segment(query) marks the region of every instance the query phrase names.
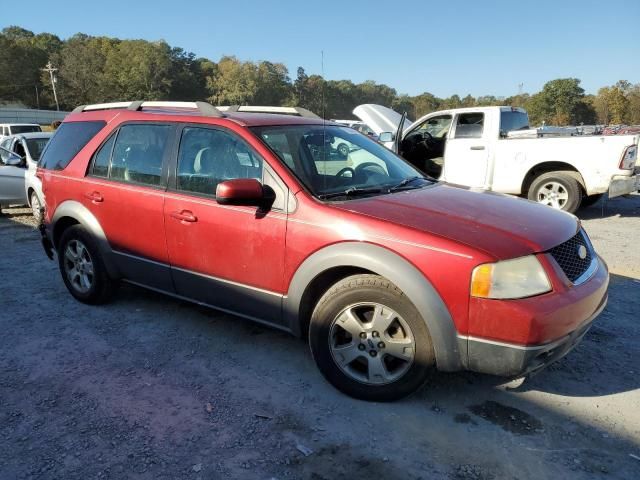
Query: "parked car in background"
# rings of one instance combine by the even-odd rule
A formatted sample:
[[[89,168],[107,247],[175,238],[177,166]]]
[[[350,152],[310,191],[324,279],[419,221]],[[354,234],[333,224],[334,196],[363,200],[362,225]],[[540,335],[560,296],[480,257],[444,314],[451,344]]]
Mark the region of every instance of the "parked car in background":
[[[26,197],[25,186],[26,163],[25,159],[7,149],[0,147],[0,214],[2,207],[13,205],[23,205],[27,203]]]
[[[44,198],[42,192],[41,180],[36,176],[37,165],[41,155],[53,133],[47,132],[35,132],[33,133],[28,133],[13,135],[0,140],[0,147],[17,154],[20,158],[24,160],[21,167],[25,169],[24,174],[24,183],[23,187],[25,192],[24,201],[19,203],[29,205],[32,210],[34,216],[39,223],[42,219],[42,208],[44,205]]]
[[[389,108],[377,105],[360,105],[353,112],[381,135],[381,141],[428,175],[452,183],[470,187],[523,196],[531,200],[573,213],[582,205],[592,204],[607,192],[610,198],[636,192],[640,187],[640,173],[635,171],[640,135],[595,136],[563,135],[561,130],[554,127],[530,128],[528,114],[524,109],[512,107],[484,107],[455,109],[430,113],[405,128],[400,115]],[[393,132],[388,130],[388,125],[395,125]]]
[[[0,124],[0,141],[5,137],[12,135],[24,133],[38,132],[42,132],[41,126],[37,124],[32,124],[6,123],[4,124]]]
[[[95,304],[107,301],[120,280],[245,317],[306,338],[319,369],[331,384],[351,396],[369,400],[395,400],[416,390],[434,369],[450,371],[467,369],[511,377],[538,370],[568,353],[582,338],[606,304],[609,274],[576,217],[515,197],[451,186],[428,178],[386,148],[354,130],[311,117],[221,111],[204,103],[133,102],[79,107],[65,119],[43,154],[38,171],[47,201],[42,232],[45,251],[53,259],[55,250],[62,278],[71,295],[81,302]],[[310,152],[310,143],[327,136],[358,147],[353,166],[330,172]],[[255,348],[271,348],[267,341]]]

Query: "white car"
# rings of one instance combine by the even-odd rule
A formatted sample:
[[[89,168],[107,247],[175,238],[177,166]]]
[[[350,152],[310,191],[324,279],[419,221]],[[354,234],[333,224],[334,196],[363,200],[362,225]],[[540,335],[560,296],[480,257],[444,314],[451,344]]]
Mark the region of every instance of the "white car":
[[[8,205],[13,204],[26,205],[30,206],[37,221],[41,221],[44,202],[41,181],[36,175],[37,164],[41,154],[53,134],[48,132],[37,132],[14,135],[5,138],[0,141],[0,152],[4,165],[0,166],[0,204]],[[10,160],[10,152],[21,160],[18,165],[11,164],[7,165],[4,160]]]
[[[0,141],[9,136],[19,134],[37,132],[42,132],[42,128],[37,124],[30,124],[8,123],[0,124]]]
[[[640,135],[596,136],[568,136],[549,129],[531,129],[527,112],[520,108],[501,106],[454,109],[430,113],[407,126],[402,115],[386,107],[368,104],[357,107],[353,113],[380,135],[380,141],[428,175],[453,184],[517,195],[572,213],[580,207],[594,203],[606,192],[610,198],[636,192],[640,187],[640,173],[636,168]]]

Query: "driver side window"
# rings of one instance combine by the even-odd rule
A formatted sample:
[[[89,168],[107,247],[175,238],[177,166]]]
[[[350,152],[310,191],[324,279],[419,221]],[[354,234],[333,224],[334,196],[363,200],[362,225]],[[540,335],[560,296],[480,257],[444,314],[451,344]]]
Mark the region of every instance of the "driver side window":
[[[442,115],[440,116],[432,117],[426,120],[416,131],[423,134],[426,133],[430,134],[432,137],[440,139],[446,138],[450,128],[452,121],[452,115]]]

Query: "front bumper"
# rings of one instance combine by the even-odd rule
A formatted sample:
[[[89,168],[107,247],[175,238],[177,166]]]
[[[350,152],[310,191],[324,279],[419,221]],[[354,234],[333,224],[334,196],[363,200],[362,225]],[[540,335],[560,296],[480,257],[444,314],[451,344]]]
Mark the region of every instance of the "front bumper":
[[[537,371],[560,359],[570,352],[582,339],[591,327],[595,319],[606,306],[608,297],[606,295],[597,310],[582,324],[576,330],[557,340],[540,345],[521,346],[483,339],[468,337],[468,369],[478,372],[507,377],[517,377],[526,375]]]
[[[609,188],[608,193],[609,198],[612,198],[636,192],[640,189],[640,174],[635,174],[631,176],[614,176],[611,181]]]
[[[553,293],[517,300],[498,301],[471,298],[470,319],[470,328],[467,336],[459,336],[460,351],[466,351],[466,368],[478,372],[510,377],[520,376],[540,369],[564,356],[578,344],[593,322],[606,306],[609,277],[608,268],[602,259],[596,255],[597,266],[590,278],[578,285],[572,285],[568,280],[566,285],[555,284]]]

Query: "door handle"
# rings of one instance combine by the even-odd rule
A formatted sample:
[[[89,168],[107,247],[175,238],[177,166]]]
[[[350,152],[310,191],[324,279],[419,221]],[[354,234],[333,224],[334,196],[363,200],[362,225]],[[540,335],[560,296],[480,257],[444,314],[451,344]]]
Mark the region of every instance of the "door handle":
[[[471,145],[470,150],[484,150],[485,148],[485,146],[472,146]]]
[[[92,201],[94,203],[99,203],[104,201],[104,199],[100,192],[94,191],[95,192],[87,193],[86,192],[85,197]]]
[[[197,218],[191,211],[185,210],[181,210],[183,211],[175,211],[170,213],[171,217],[181,221],[182,222],[188,222],[190,223],[197,222]]]

